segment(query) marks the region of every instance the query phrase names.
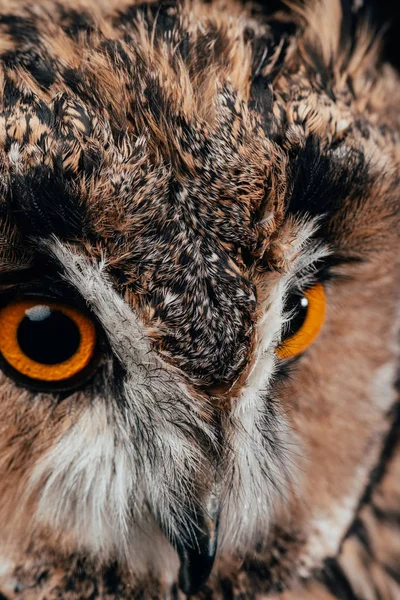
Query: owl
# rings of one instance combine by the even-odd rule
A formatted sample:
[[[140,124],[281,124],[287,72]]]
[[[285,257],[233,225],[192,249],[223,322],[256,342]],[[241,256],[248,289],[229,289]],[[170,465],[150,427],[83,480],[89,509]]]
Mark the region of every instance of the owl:
[[[400,599],[400,415],[396,378],[399,361],[400,297],[400,80],[395,70],[381,58],[381,37],[362,2],[346,0],[292,0],[281,6],[271,1],[258,6],[233,0],[0,0],[0,599],[5,600],[182,600],[189,597],[199,600],[393,600]]]

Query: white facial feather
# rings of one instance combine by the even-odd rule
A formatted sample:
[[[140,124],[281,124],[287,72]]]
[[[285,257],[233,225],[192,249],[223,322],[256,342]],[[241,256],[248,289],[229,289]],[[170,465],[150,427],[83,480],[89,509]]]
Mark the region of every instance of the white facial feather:
[[[226,459],[227,468],[224,495],[228,499],[221,520],[223,524],[220,545],[221,551],[246,547],[261,534],[265,541],[275,508],[284,503],[289,488],[298,484],[298,480],[291,449],[297,444],[296,436],[289,429],[283,414],[268,396],[268,389],[275,370],[276,360],[274,350],[278,344],[285,320],[284,301],[290,286],[305,284],[305,279],[294,281],[300,271],[311,277],[313,263],[327,255],[328,249],[309,240],[317,227],[317,221],[312,219],[294,224],[295,233],[291,238],[291,243],[287,245],[286,258],[290,266],[287,272],[274,283],[266,299],[262,318],[258,324],[258,346],[256,359],[240,397],[235,401],[229,421],[229,441]],[[268,415],[267,401],[272,409]]]
[[[52,251],[64,265],[66,278],[81,294],[102,324],[114,353],[124,369],[122,401],[117,405],[115,398],[103,397],[94,398],[91,406],[38,464],[31,477],[30,490],[36,489],[40,481],[44,482],[37,518],[57,528],[74,533],[96,555],[104,556],[118,552],[134,554],[144,560],[142,543],[135,549],[133,529],[154,530],[153,515],[173,537],[190,538],[186,513],[196,494],[195,485],[205,468],[210,468],[195,438],[200,432],[213,444],[213,432],[200,418],[198,401],[190,396],[181,378],[152,351],[139,322],[131,309],[112,288],[102,264],[98,265],[76,255],[57,242],[52,245]],[[203,403],[202,410],[208,409]]]

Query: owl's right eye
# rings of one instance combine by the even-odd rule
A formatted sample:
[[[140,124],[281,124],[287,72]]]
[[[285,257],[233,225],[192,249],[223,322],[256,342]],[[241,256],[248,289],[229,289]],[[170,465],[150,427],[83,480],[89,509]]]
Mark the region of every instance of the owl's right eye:
[[[326,312],[326,300],[324,288],[321,283],[317,283],[302,294],[294,294],[291,298],[291,308],[293,315],[287,335],[276,350],[276,355],[281,359],[286,359],[293,358],[301,354],[315,341],[319,334],[324,323]]]
[[[89,316],[75,307],[44,298],[22,299],[12,301],[0,309],[0,349],[4,370],[18,382],[29,387],[45,391],[54,391],[75,387],[87,373],[95,354],[97,337],[95,324]]]

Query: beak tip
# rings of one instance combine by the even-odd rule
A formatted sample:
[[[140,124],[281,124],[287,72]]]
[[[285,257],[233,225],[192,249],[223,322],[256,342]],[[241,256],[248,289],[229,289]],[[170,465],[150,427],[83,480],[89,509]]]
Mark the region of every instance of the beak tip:
[[[166,534],[170,542],[175,548],[179,556],[180,561],[180,565],[178,577],[178,584],[180,589],[186,596],[190,596],[198,592],[200,588],[204,585],[210,576],[214,565],[217,550],[219,523],[219,510],[213,511],[212,517],[208,516],[201,508],[197,507],[195,510],[187,511],[189,517],[190,529],[191,535],[186,538],[178,539]],[[161,526],[164,531],[166,530]]]
[[[183,544],[178,545],[177,549],[180,559],[179,582],[179,586],[182,592],[188,596],[196,593],[208,579],[212,571],[215,559],[217,549],[218,527],[218,518],[213,522],[207,521],[202,514],[201,517],[198,513],[197,518],[198,530],[194,547]]]
[[[181,564],[179,572],[179,586],[181,590],[185,595],[189,596],[196,593],[208,579],[213,567],[215,557],[215,553],[211,554],[200,554],[195,550],[190,550],[180,553]]]

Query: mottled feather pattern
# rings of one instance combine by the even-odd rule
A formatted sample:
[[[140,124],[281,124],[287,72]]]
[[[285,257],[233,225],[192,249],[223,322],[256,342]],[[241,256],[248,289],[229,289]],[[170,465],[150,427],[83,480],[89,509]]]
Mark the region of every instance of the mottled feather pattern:
[[[315,572],[313,578],[297,583],[292,591],[266,593],[269,586],[279,588],[279,581],[270,580],[271,573],[265,565],[265,556],[256,556],[243,565],[231,565],[220,579],[196,596],[200,600],[230,598],[271,598],[275,600],[310,600],[315,598],[327,600],[366,598],[396,600],[400,593],[398,569],[400,523],[399,498],[400,492],[398,472],[399,454],[399,422],[397,409],[391,416],[394,422],[381,458],[382,462],[371,480],[370,494],[361,501],[358,516],[344,537],[338,556],[328,558],[323,568]],[[113,564],[97,573],[80,556],[67,557],[54,565],[53,557],[26,557],[23,564],[15,570],[10,584],[4,587],[3,597],[9,599],[23,598],[29,600],[44,598],[51,600],[59,598],[76,599],[159,598],[161,593],[156,581],[146,579],[131,586],[127,575],[119,572],[117,565]],[[283,535],[276,545],[274,554],[282,562],[281,569],[285,571],[285,543],[293,541]],[[181,597],[177,589],[172,589],[166,597],[177,599]]]
[[[184,598],[179,569],[183,548],[196,549],[202,522],[218,523],[219,540],[215,564],[203,586],[192,597],[205,600],[232,599],[400,599],[400,513],[397,374],[399,354],[399,271],[400,83],[395,69],[381,60],[379,36],[370,25],[365,3],[346,0],[307,0],[259,5],[231,0],[143,2],[132,0],[0,1],[0,301],[38,291],[89,310],[101,334],[101,353],[91,378],[73,392],[38,392],[15,381],[0,369],[0,600]],[[322,281],[327,299],[327,318],[317,342],[294,360],[280,361],[275,352],[290,319],[287,299]]]

